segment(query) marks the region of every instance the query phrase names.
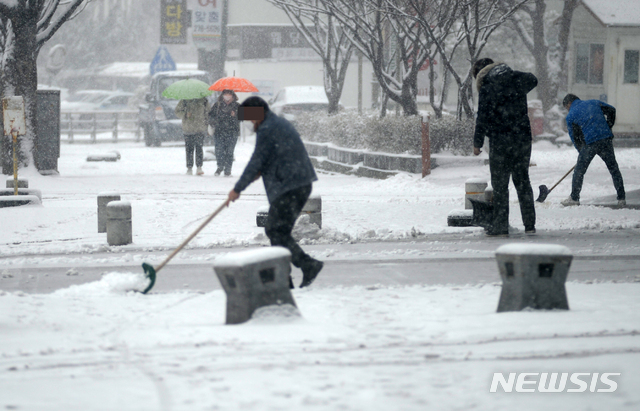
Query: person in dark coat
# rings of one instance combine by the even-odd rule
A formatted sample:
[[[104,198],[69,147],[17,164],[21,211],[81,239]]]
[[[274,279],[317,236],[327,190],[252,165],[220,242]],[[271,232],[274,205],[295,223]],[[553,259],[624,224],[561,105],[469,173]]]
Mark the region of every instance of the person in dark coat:
[[[214,104],[209,112],[209,124],[214,130],[214,136],[215,152],[217,163],[217,169],[214,175],[219,175],[224,171],[225,176],[230,176],[231,172],[235,148],[240,130],[240,126],[237,115],[239,105],[237,95],[231,90],[224,90],[219,97],[217,102]]]
[[[509,198],[508,185],[511,176],[517,192],[522,218],[526,233],[535,233],[536,218],[533,194],[528,172],[532,147],[532,137],[526,95],[537,86],[537,78],[533,74],[513,70],[504,63],[495,63],[492,59],[485,58],[477,61],[472,68],[478,92],[478,108],[474,138],[474,154],[479,155],[486,136],[489,140],[489,161],[493,194],[493,213],[492,224],[487,230],[488,236],[501,236],[508,235],[509,221]]]
[[[232,202],[239,198],[242,191],[258,178],[262,177],[270,206],[265,231],[273,246],[283,246],[291,252],[293,265],[301,269],[303,274],[303,279],[300,287],[308,286],[313,282],[322,268],[323,263],[306,254],[291,235],[295,222],[312,191],[312,183],[317,180],[316,173],[301,139],[298,133],[289,121],[271,112],[267,103],[261,97],[249,97],[239,106],[243,113],[253,113],[246,117],[253,123],[256,134],[256,146],[249,162],[234,188],[228,194],[228,202]],[[293,289],[293,284],[290,278],[290,285]]]
[[[571,139],[579,154],[573,176],[571,196],[560,203],[565,206],[580,205],[580,197],[584,176],[593,158],[597,155],[604,161],[612,177],[617,194],[618,206],[626,206],[626,197],[623,179],[616,160],[613,145],[613,136],[612,128],[615,124],[616,110],[613,106],[598,100],[580,100],[575,94],[567,94],[563,100],[563,106],[569,111],[566,118],[567,128]]]

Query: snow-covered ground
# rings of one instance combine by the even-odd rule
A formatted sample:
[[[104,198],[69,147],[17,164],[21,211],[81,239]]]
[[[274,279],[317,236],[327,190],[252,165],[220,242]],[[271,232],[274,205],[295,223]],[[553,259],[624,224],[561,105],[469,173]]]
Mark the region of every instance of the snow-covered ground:
[[[500,284],[456,286],[335,286],[293,290],[299,311],[265,311],[245,325],[225,326],[225,295],[220,289],[208,293],[180,291],[144,295],[124,291],[134,274],[114,273],[99,280],[45,294],[0,291],[0,408],[24,410],[313,410],[380,410],[525,409],[636,410],[640,408],[640,316],[639,283],[567,283],[570,311],[496,313]],[[124,250],[134,254],[175,248],[223,201],[252,152],[252,138],[238,144],[233,178],[213,177],[214,163],[205,162],[205,176],[185,176],[184,148],[176,144],[150,149],[142,143],[63,144],[58,176],[41,176],[29,169],[24,174],[32,188],[43,190],[43,206],[0,208],[0,273],[17,266],[71,257],[76,265],[93,264],[91,255],[100,253],[103,264],[112,261],[104,252]],[[447,216],[453,209],[463,209],[464,181],[472,177],[488,177],[488,166],[436,169],[425,179],[404,173],[384,181],[322,173],[313,191],[323,199],[323,230],[307,230],[303,243],[325,244],[332,250],[338,243],[429,238],[430,234],[460,232],[482,237],[482,229],[446,227]],[[587,207],[562,208],[558,202],[569,194],[569,177],[550,194],[546,203],[536,203],[538,230],[599,231],[639,228],[640,211]],[[255,211],[267,203],[261,183],[257,181],[193,240],[191,248],[267,244],[261,229],[255,226]],[[608,387],[601,382],[591,387],[591,376],[581,378],[590,385],[585,392],[539,393],[489,393],[494,373],[615,373],[616,392],[596,392]],[[105,192],[119,192],[133,207],[133,245],[108,248],[105,234],[97,234],[96,195]],[[576,162],[576,150],[537,143],[533,150],[532,185],[552,185]],[[604,163],[595,159],[586,176],[582,200],[615,193]],[[628,192],[640,188],[640,149],[620,149],[616,152]],[[122,160],[113,163],[85,162],[88,154],[119,150]],[[512,188],[511,225],[522,231],[516,195]],[[113,252],[113,262],[123,258],[121,253]]]

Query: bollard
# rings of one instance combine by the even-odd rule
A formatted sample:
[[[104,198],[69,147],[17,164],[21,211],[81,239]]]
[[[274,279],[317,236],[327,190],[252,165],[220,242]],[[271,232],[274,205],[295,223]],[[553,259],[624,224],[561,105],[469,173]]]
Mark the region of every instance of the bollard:
[[[490,204],[492,204],[493,198],[493,189],[491,185],[489,185],[484,191],[484,201]]]
[[[132,242],[132,213],[131,204],[127,201],[112,201],[106,205],[107,213],[107,241],[110,246],[115,246],[131,244]]]
[[[25,189],[29,187],[28,180],[26,179],[20,179],[19,177],[18,182],[18,188],[23,188]],[[14,189],[15,185],[14,178],[8,178],[6,181],[6,188],[13,189]]]
[[[535,309],[569,309],[565,286],[566,280],[573,256],[567,247],[553,244],[514,244],[501,245],[496,251],[496,257],[503,284],[497,311],[501,312],[510,311],[519,311],[527,307]]]
[[[322,228],[322,201],[320,195],[311,195],[303,207],[300,214],[308,214],[310,223],[316,224],[320,228]],[[267,221],[269,210],[269,206],[263,206],[258,209],[256,217],[256,223],[258,227],[265,227]]]
[[[465,183],[465,209],[474,209],[469,199],[483,201],[485,196],[484,192],[488,185],[486,179],[478,178],[468,179]]]
[[[265,248],[235,253],[218,258],[214,261],[214,270],[227,295],[226,318],[226,324],[238,324],[248,321],[257,309],[265,306],[289,304],[296,308],[296,304],[290,291],[289,282],[291,253],[283,247],[269,247]]]
[[[301,214],[305,213],[309,215],[311,223],[318,225],[319,228],[322,228],[322,201],[320,195],[311,195],[303,207]]]
[[[107,231],[107,212],[106,207],[109,202],[114,201],[120,201],[121,199],[120,194],[114,193],[108,193],[99,193],[97,199],[97,203],[98,207],[97,211],[98,229],[98,233],[103,233]]]

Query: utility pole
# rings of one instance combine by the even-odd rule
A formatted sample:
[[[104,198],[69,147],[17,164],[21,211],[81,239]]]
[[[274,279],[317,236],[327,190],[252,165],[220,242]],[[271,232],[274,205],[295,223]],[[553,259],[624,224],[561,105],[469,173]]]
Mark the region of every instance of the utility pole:
[[[358,54],[358,113],[362,115],[363,107],[362,97],[363,95],[363,56],[362,52],[358,51],[357,56]]]

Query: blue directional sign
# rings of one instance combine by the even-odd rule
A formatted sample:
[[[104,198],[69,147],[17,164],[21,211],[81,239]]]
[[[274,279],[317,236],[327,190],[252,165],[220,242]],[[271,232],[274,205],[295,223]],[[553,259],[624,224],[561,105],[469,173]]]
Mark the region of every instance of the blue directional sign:
[[[171,56],[169,52],[165,46],[160,46],[155,56],[150,64],[150,74],[153,75],[158,72],[167,71],[176,71],[176,65]]]

